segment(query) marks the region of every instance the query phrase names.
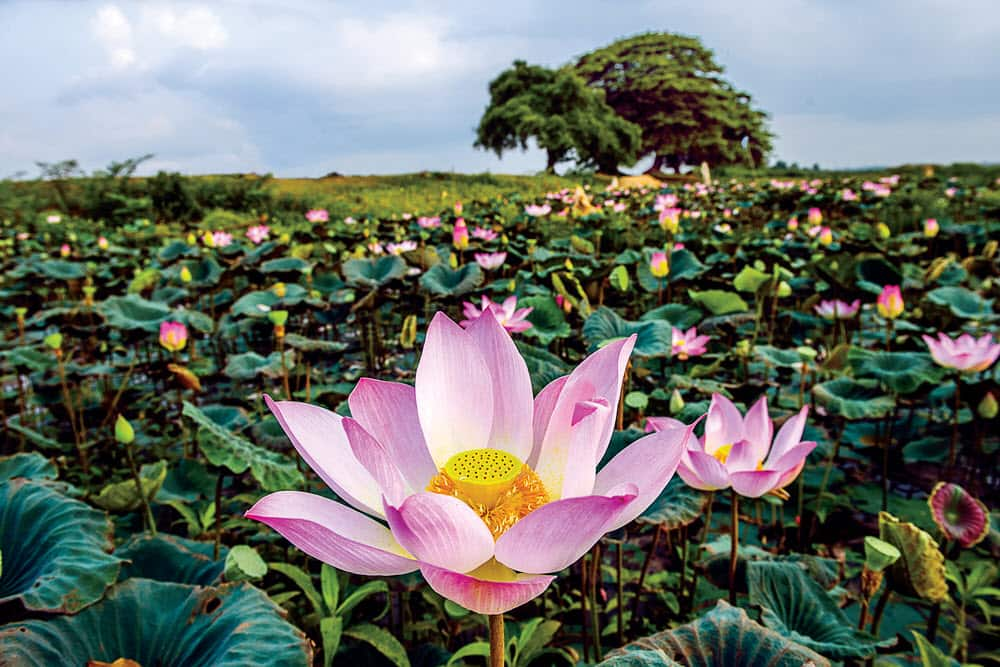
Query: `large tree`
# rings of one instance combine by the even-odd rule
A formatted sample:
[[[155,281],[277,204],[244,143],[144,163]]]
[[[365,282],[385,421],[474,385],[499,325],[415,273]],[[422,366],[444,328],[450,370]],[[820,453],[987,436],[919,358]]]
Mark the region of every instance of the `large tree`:
[[[530,138],[547,154],[546,170],[552,172],[560,162],[571,160],[615,174],[619,164],[631,165],[636,161],[640,144],[640,129],[620,116],[605,102],[603,92],[589,86],[569,68],[551,69],[516,60],[512,67],[504,71],[489,84],[490,102],[481,119],[477,131],[476,147],[494,151],[500,157],[505,150],[527,149]]]
[[[771,150],[772,135],[767,126],[767,114],[753,107],[750,95],[737,89],[722,77],[723,69],[715,60],[712,51],[704,47],[697,38],[669,33],[649,33],[621,40],[583,56],[576,62],[574,69],[593,88],[604,92],[607,103],[622,117],[638,125],[642,130],[641,155],[654,154],[653,172],[668,166],[677,169],[684,164],[697,164],[703,161],[713,165],[752,162],[759,165]]]

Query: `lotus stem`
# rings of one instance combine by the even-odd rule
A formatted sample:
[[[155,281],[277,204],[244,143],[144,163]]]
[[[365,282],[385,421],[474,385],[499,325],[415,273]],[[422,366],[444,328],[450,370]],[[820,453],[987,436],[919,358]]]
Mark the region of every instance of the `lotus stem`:
[[[949,448],[949,461],[948,465],[949,469],[954,468],[957,457],[957,447],[959,427],[960,399],[960,394],[961,376],[956,373],[955,380],[955,389],[953,415],[952,430]]]
[[[57,359],[58,370],[65,408],[66,408],[73,434],[76,447],[82,470],[84,474],[89,474],[89,462],[87,454],[83,444],[83,439],[78,429],[74,406],[66,377],[64,360],[61,349],[56,353]]]
[[[147,497],[142,486],[141,479],[138,468],[135,462],[131,444],[125,444],[126,456],[141,504],[144,510],[145,518],[151,534],[155,537],[157,534],[155,520]]]
[[[625,644],[624,634],[623,615],[624,593],[622,576],[623,564],[623,556],[624,538],[617,543],[616,556],[616,572],[617,594],[617,626],[618,642],[620,646]]]
[[[885,589],[877,605],[871,622],[870,631],[875,637],[879,637],[879,629],[882,618],[889,599],[892,593],[891,586],[891,582],[887,579]]]
[[[640,573],[634,597],[633,614],[633,625],[635,626],[639,616],[641,596],[644,583],[652,558],[658,547],[663,530],[662,525],[657,524],[653,539],[646,553]]]
[[[213,560],[219,560],[221,539],[221,500],[223,481],[223,471],[220,469],[216,482],[214,503],[215,505],[215,520]]]
[[[886,319],[886,351],[891,352],[892,345],[892,341],[894,336],[894,320],[890,319]]]
[[[592,569],[589,577],[591,602],[590,607],[592,623],[592,639],[594,644],[595,656],[595,661],[600,662],[603,658],[601,642],[600,620],[597,602],[597,591],[598,583],[601,579],[600,565],[601,549],[599,541],[593,548],[591,561]]]
[[[882,511],[888,511],[889,483],[889,451],[892,441],[893,429],[896,419],[898,407],[898,398],[893,394],[894,404],[893,410],[886,425],[886,432],[884,441],[882,444]]]
[[[584,658],[584,662],[590,662],[590,646],[588,632],[589,615],[588,610],[588,566],[585,556],[580,562],[581,573],[580,580],[581,604],[581,641],[583,649]]]
[[[505,661],[505,649],[504,620],[502,614],[488,615],[489,627],[490,658],[489,663],[490,667],[504,667]]]
[[[937,602],[932,608],[930,616],[927,623],[926,634],[927,641],[932,644],[934,643],[938,628],[941,611],[941,603]]]
[[[281,362],[283,389],[287,400],[293,400],[293,396],[290,388],[288,371],[285,354],[284,335],[278,337]]]
[[[729,603],[735,606],[737,601],[736,584],[736,575],[738,551],[739,525],[739,502],[737,493],[733,490],[731,493],[731,542],[729,572]]]

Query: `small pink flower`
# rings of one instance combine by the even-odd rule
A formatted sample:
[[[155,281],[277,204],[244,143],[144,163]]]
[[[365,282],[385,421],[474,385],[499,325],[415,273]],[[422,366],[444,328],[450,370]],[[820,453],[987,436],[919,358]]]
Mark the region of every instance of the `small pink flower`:
[[[813,207],[808,210],[807,217],[808,223],[811,225],[816,226],[821,224],[823,220],[823,216],[822,212],[819,208]]]
[[[463,212],[463,205],[461,201],[456,201],[454,205],[454,212],[456,216],[461,216]]]
[[[258,245],[269,238],[269,227],[266,225],[257,225],[249,228],[246,232],[246,236],[253,244]]]
[[[533,311],[532,307],[517,309],[517,297],[513,295],[506,298],[501,304],[494,302],[488,296],[482,295],[481,300],[481,308],[477,308],[472,302],[464,302],[463,313],[466,319],[460,322],[462,326],[467,328],[483,313],[488,311],[493,313],[498,322],[509,332],[513,333],[525,331],[534,325],[525,318]]]
[[[860,308],[860,300],[856,299],[850,304],[840,300],[824,300],[814,307],[815,312],[825,319],[830,320],[840,319],[845,320],[853,318],[858,312]]]
[[[61,257],[69,257],[72,251],[70,244],[62,244],[60,248],[60,253]]]
[[[675,194],[661,194],[656,196],[653,208],[657,211],[661,211],[665,209],[673,208],[677,207],[678,199]]]
[[[507,252],[497,252],[495,253],[475,253],[474,257],[479,266],[487,271],[496,269],[503,265],[507,256]]]
[[[992,334],[986,334],[977,340],[969,334],[963,334],[956,339],[952,339],[943,333],[939,333],[937,340],[927,335],[922,336],[936,362],[943,367],[971,373],[983,371],[989,368],[1000,355],[1000,344],[994,344]]]
[[[904,304],[901,293],[900,287],[896,285],[885,285],[877,300],[877,309],[879,313],[883,318],[892,319],[898,318],[904,311]]]
[[[497,233],[490,229],[477,226],[473,229],[471,233],[473,237],[481,240],[490,241],[494,240],[498,237]]]
[[[329,222],[329,212],[325,209],[311,209],[305,213],[306,220],[313,223],[324,222]]]
[[[797,230],[799,226],[799,222],[796,216],[792,216],[787,222],[787,229],[791,231]]]
[[[627,204],[623,202],[615,203],[612,208],[614,212],[620,213],[625,211],[627,208]]]
[[[649,267],[652,275],[660,280],[669,274],[669,263],[667,255],[664,251],[657,251],[652,254]]]
[[[672,327],[672,344],[671,355],[676,357],[682,361],[686,361],[690,357],[694,357],[699,356],[705,353],[707,349],[705,345],[711,338],[706,335],[697,335],[696,327],[692,327],[685,332],[675,327]]]
[[[370,252],[374,255],[381,255],[385,253],[385,249],[381,243],[377,241],[372,241],[374,242],[369,243],[367,247]]]
[[[547,215],[552,212],[552,208],[549,204],[539,205],[531,204],[524,207],[525,214],[534,217],[538,217]]]
[[[391,255],[400,255],[406,252],[410,252],[417,249],[418,245],[415,241],[408,240],[397,243],[388,243],[384,249]]]
[[[426,217],[422,216],[417,218],[417,224],[422,228],[436,228],[441,226],[441,221],[440,217],[436,216],[432,217]]]
[[[713,491],[732,487],[735,492],[746,497],[756,498],[786,486],[794,480],[802,469],[809,454],[817,445],[813,441],[801,442],[809,407],[805,406],[785,422],[772,442],[773,424],[768,412],[766,395],[761,397],[744,418],[730,400],[719,394],[714,394],[706,417],[704,437],[699,440],[691,438],[678,468],[678,473],[687,485],[700,490]],[[663,417],[654,426],[663,425]],[[666,424],[676,426],[672,420]]]
[[[459,250],[465,250],[469,245],[469,232],[467,227],[463,218],[458,218],[452,231],[453,246]]]
[[[611,343],[584,360],[570,375],[556,379],[533,399],[529,371],[512,340],[491,315],[481,315],[464,330],[439,312],[430,323],[413,386],[362,378],[349,397],[350,419],[308,403],[265,400],[296,449],[343,502],[300,491],[280,491],[260,499],[245,515],[270,526],[308,554],[342,570],[368,576],[394,576],[419,570],[435,592],[479,614],[502,614],[540,595],[554,581],[554,574],[573,564],[607,533],[631,522],[657,498],[672,476],[691,438],[691,427],[671,428],[640,438],[595,472],[610,442],[623,375],[636,336]],[[472,466],[476,471],[475,480],[461,474]],[[492,513],[503,502],[499,518]]]
[[[348,225],[355,225],[357,221],[356,220],[356,219],[350,216],[344,218],[343,222]]]
[[[100,236],[97,241],[98,248],[102,250],[107,250],[110,244],[107,238],[103,236]]]
[[[220,247],[218,248],[226,247],[232,244],[233,240],[233,236],[227,232],[223,231],[216,231],[212,233],[212,243],[214,247]]]
[[[854,191],[849,188],[845,188],[841,193],[841,199],[844,201],[855,201],[858,199],[858,195]]]
[[[166,349],[171,352],[177,352],[185,347],[188,337],[188,332],[186,327],[183,323],[174,321],[161,322],[159,333],[159,343]]]
[[[944,192],[947,198],[952,198],[957,194],[958,190],[956,187],[948,187]]]
[[[924,221],[924,236],[928,238],[933,238],[937,236],[940,230],[938,221],[933,218],[929,218]]]

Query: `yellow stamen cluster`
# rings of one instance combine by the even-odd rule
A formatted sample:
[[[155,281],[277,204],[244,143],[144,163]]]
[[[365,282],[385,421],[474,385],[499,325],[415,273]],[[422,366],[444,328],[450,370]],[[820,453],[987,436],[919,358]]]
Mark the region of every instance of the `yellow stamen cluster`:
[[[496,539],[523,517],[549,501],[549,497],[540,478],[530,467],[522,463],[515,457],[501,450],[489,449],[478,449],[463,452],[452,457],[427,486],[427,491],[453,496],[469,505],[482,519]]]
[[[729,443],[721,446],[712,454],[720,463],[724,465],[727,461],[733,447],[733,444]]]

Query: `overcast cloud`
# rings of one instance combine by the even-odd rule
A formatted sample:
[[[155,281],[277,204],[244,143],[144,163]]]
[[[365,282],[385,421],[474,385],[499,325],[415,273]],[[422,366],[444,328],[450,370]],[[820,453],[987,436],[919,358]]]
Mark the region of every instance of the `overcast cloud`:
[[[258,1],[189,3],[129,2],[0,2],[0,178],[23,170],[35,176],[34,162],[76,158],[88,171],[128,157],[154,153],[142,173],[165,169],[193,173],[258,171],[284,176],[317,176],[326,173],[397,173],[424,169],[529,173],[542,169],[545,159],[536,151],[497,156],[472,149],[474,129],[485,106],[488,81],[516,58],[556,66],[625,35],[663,29],[700,36],[716,53],[732,82],[754,95],[778,135],[774,158],[830,167],[889,165],[907,162],[1000,161],[1000,4],[987,0],[961,1],[901,0],[889,2],[779,0],[724,3],[579,1],[572,3],[518,0],[487,4],[461,1],[391,2]]]

